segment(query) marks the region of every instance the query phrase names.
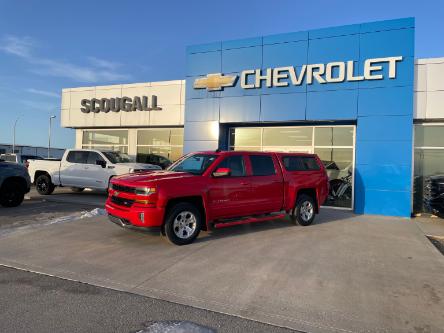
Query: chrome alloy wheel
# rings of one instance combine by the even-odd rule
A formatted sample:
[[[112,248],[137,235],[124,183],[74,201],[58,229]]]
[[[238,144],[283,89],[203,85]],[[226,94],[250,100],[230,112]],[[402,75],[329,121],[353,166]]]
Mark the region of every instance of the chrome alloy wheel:
[[[303,221],[307,222],[312,218],[314,213],[314,209],[312,203],[309,201],[305,201],[301,204],[300,211],[300,217],[301,217]]]
[[[176,217],[173,224],[173,229],[176,236],[182,239],[186,239],[191,237],[195,231],[197,226],[197,220],[195,215],[191,212],[187,211],[182,211],[184,212],[179,213]]]

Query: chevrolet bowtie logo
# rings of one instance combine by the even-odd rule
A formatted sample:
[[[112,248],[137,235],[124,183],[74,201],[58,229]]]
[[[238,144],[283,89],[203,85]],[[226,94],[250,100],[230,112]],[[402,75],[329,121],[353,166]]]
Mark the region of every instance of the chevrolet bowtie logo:
[[[210,74],[203,78],[199,78],[194,81],[194,88],[197,89],[205,89],[205,88],[209,91],[216,91],[221,90],[225,87],[231,87],[234,85],[237,75],[229,75],[225,76],[220,73]]]

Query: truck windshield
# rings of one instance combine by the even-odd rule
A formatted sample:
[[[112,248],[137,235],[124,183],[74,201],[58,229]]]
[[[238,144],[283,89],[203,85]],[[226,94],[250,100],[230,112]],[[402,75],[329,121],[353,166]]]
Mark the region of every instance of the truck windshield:
[[[114,152],[107,151],[109,152],[102,152],[107,158],[110,162],[114,164],[123,163],[128,163],[132,162],[130,157],[126,154],[119,152]]]
[[[214,161],[217,157],[217,155],[200,154],[196,154],[185,158],[185,159],[179,161],[171,166],[168,170],[176,172],[187,172],[196,175],[202,175]]]

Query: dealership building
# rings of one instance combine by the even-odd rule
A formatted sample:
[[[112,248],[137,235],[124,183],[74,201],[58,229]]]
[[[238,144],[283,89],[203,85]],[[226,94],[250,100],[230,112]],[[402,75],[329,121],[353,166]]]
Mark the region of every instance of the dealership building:
[[[332,193],[326,205],[350,209],[358,213],[408,217],[421,210],[423,180],[427,176],[444,172],[444,58],[415,59],[415,22],[413,18],[374,22],[189,46],[186,50],[186,76],[184,80],[63,89],[61,126],[76,129],[76,147],[110,149],[125,152],[142,162],[149,162],[158,155],[174,160],[188,152],[217,149],[302,152],[317,153],[326,166],[330,178],[339,180],[342,193]]]

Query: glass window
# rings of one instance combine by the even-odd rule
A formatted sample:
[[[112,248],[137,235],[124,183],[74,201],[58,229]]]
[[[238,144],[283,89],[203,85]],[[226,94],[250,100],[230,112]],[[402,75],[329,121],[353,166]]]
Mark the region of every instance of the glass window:
[[[263,146],[312,146],[312,137],[313,127],[283,127],[285,128],[274,127],[266,128],[263,128]]]
[[[325,167],[330,183],[330,192],[325,205],[329,206],[344,207],[352,207],[352,191],[353,153],[353,148],[315,148],[314,152],[318,155]]]
[[[216,159],[218,155],[199,154],[195,154],[189,156],[175,164],[171,168],[167,169],[171,171],[182,172],[187,172],[192,174],[199,175],[203,174],[207,169]]]
[[[243,147],[247,146],[254,147],[261,147],[261,134],[262,128],[231,128],[230,131],[230,145],[234,147]]]
[[[428,208],[424,206],[424,194],[430,195],[431,191],[427,186],[427,179],[432,176],[444,175],[444,125],[428,125],[416,124],[415,128],[414,173],[414,212],[428,212]]]
[[[175,129],[171,129],[170,140],[170,144],[173,145],[183,146],[184,136],[184,132],[183,128],[177,128]]]
[[[352,208],[352,176],[354,160],[354,138],[355,126],[287,126],[284,127],[230,128],[230,150],[291,152],[314,153],[318,154],[324,165],[330,178],[331,188],[336,189],[331,191],[326,205],[345,207]]]
[[[104,161],[104,160],[98,153],[94,152],[89,152],[87,162],[87,164],[94,164],[94,166],[97,162],[98,161]]]
[[[283,157],[283,162],[284,166],[287,171],[309,171],[320,170],[320,167],[314,157],[294,156],[285,156],[287,157]]]
[[[263,155],[251,155],[249,156],[251,163],[253,176],[263,176],[272,175],[276,174],[276,172],[273,161],[271,156]]]
[[[127,154],[128,152],[128,146],[109,146],[91,145],[83,145],[82,148],[85,149],[93,149],[101,151],[112,151],[119,152]]]
[[[217,168],[229,168],[231,171],[230,176],[235,177],[245,176],[246,174],[245,169],[244,160],[242,155],[234,155],[236,156],[231,156],[226,158],[219,164]]]
[[[119,163],[128,163],[132,162],[131,158],[126,154],[121,152],[111,151],[104,151],[102,152],[110,162],[114,164]]]
[[[150,129],[148,130],[138,130],[138,142],[137,140],[138,145],[169,145],[170,143],[170,130],[168,129]]]
[[[428,126],[420,125],[415,125],[415,147],[444,147],[444,125],[438,126],[440,125],[432,125]]]
[[[88,157],[89,153],[88,151],[70,151],[67,156],[67,161],[71,163],[75,163],[86,164],[87,162]]]
[[[353,146],[353,137],[354,127],[315,127],[315,138],[314,142],[315,146]]]
[[[174,161],[178,160],[183,155],[183,128],[164,128],[160,129],[154,129],[138,130],[137,137],[138,137],[137,156],[137,162],[148,163],[147,158],[152,154],[160,155],[169,160]]]
[[[95,130],[93,131],[83,131],[83,145],[128,145],[128,130]]]

